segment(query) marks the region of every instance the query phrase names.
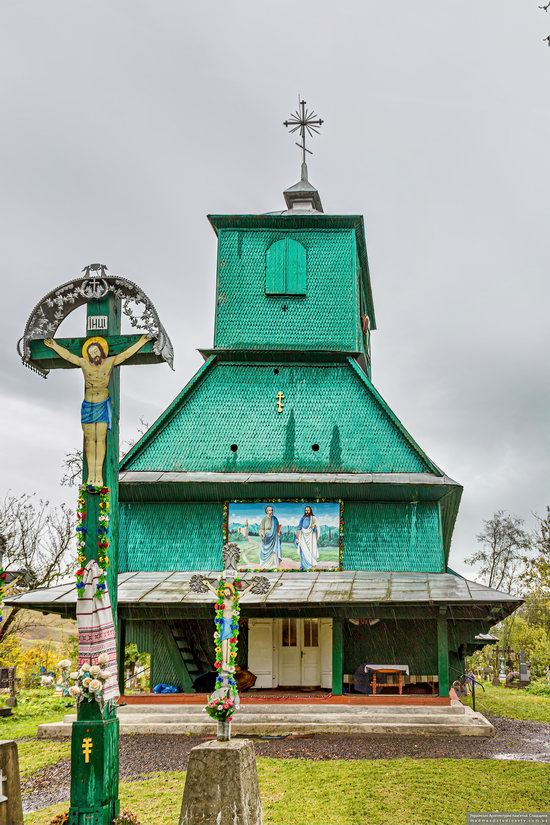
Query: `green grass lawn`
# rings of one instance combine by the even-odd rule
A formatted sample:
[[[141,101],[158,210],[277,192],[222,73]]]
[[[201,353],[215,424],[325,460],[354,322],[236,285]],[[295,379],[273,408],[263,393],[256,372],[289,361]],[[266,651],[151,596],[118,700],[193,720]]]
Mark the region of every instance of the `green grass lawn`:
[[[18,743],[19,762],[21,778],[22,782],[42,768],[55,764],[61,760],[70,758],[70,738],[64,740],[42,740],[44,739],[26,741]]]
[[[476,686],[476,710],[484,714],[523,720],[545,722],[550,724],[550,697],[532,695],[523,690],[492,686],[490,683],[484,683],[485,691]],[[464,703],[471,705],[471,700],[469,696]]]
[[[525,811],[538,812],[550,811],[550,769],[548,765],[526,762],[503,762],[492,760],[414,760],[410,759],[314,762],[306,760],[279,760],[259,758],[258,764],[265,825],[362,825],[367,822],[371,825],[464,825],[467,812]],[[133,810],[143,825],[171,825],[178,821],[185,773],[160,773],[139,782],[123,783],[121,787],[122,806]],[[55,814],[68,808],[62,804],[25,816],[25,825],[47,825]]]
[[[75,704],[74,700],[53,695],[53,691],[45,689],[27,689],[19,692],[17,696],[18,705],[14,710],[12,716],[0,719],[0,739],[17,739],[36,736],[38,725],[44,723],[59,721],[66,714],[75,712]]]
[[[311,762],[307,760],[286,760],[258,758],[258,766],[266,825],[358,825],[368,821],[370,825],[463,825],[468,811],[486,812],[505,811],[550,811],[550,766],[545,764],[488,760],[414,760],[408,759]],[[171,825],[178,820],[185,773],[160,773],[148,776],[143,781],[121,783],[122,806],[134,810],[143,825]],[[38,724],[58,720],[73,710],[73,703],[44,690],[22,691],[13,717],[0,720],[0,738],[27,738],[35,736]],[[511,718],[550,722],[550,698],[530,695],[525,692],[486,685],[486,692],[478,691],[479,711]],[[70,741],[32,740],[19,742],[20,766],[23,780],[44,767],[70,757]],[[47,825],[55,814],[68,808],[65,803],[25,816],[26,825]]]
[[[73,712],[75,708],[74,701],[54,696],[51,690],[42,689],[22,690],[18,695],[18,704],[11,717],[0,718],[0,739],[28,739],[36,736],[38,724],[59,721],[65,714]],[[70,757],[70,738],[65,741],[37,740],[33,738],[28,741],[18,741],[20,772],[23,781],[40,769]]]
[[[236,537],[232,536],[231,540],[235,541],[240,547],[242,555],[241,563],[242,567],[251,566],[259,568],[263,566],[260,557],[259,537],[255,536],[251,536],[249,540],[245,542],[242,537]],[[320,559],[319,566],[329,566],[333,568],[337,568],[339,563],[339,548],[337,544],[336,545],[324,546],[319,548]],[[284,560],[289,560],[299,566],[301,556],[294,542],[282,541],[281,546],[283,561],[282,566],[285,567]]]

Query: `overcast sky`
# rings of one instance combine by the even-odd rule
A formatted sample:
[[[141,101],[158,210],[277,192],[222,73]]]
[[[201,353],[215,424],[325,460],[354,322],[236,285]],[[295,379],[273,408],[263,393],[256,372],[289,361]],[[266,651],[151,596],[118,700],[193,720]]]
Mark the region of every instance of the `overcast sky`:
[[[302,95],[326,121],[308,168],[328,213],[364,213],[378,327],[373,337],[373,378],[376,386],[429,456],[465,488],[450,563],[471,576],[462,559],[472,551],[482,520],[501,507],[530,519],[548,503],[549,409],[548,354],[550,289],[548,240],[550,187],[550,51],[541,39],[550,32],[550,17],[537,9],[537,0],[468,2],[349,0],[295,0],[192,3],[170,0],[3,0],[0,9],[1,114],[0,248],[4,341],[2,352],[0,422],[2,490],[29,491],[74,505],[75,492],[59,486],[63,453],[80,444],[81,377],[71,371],[56,371],[46,381],[22,367],[14,349],[31,309],[44,294],[96,260],[143,286],[155,303],[177,351],[174,374],[166,365],[123,369],[122,435],[131,438],[142,415],[151,423],[203,362],[195,349],[212,344],[216,243],[206,213],[259,213],[283,208],[282,190],[299,178],[299,152],[281,124]],[[63,334],[83,334],[83,319],[75,313],[62,327]]]

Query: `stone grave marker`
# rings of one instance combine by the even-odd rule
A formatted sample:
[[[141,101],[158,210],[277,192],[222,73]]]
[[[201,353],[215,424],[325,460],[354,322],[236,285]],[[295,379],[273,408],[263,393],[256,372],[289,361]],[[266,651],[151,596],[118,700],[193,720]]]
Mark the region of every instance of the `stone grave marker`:
[[[23,825],[23,818],[17,742],[3,739],[0,743],[0,825]]]

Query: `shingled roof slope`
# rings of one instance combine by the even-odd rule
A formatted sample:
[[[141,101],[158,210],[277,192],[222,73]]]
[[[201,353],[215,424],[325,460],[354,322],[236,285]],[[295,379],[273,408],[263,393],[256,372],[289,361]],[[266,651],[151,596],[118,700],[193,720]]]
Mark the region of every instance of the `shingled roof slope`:
[[[240,472],[297,472],[430,473],[441,476],[442,472],[428,458],[380,396],[353,358],[330,362],[281,363],[276,361],[246,362],[225,361],[213,354],[188,385],[121,462],[121,470]],[[283,411],[277,413],[277,392],[283,392]]]

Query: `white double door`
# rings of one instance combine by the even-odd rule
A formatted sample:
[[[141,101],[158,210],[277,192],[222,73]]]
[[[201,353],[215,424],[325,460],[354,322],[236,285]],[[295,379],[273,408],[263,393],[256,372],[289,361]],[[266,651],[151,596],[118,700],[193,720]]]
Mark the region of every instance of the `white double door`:
[[[255,688],[292,687],[331,687],[332,677],[332,620],[315,618],[286,618],[282,619],[249,619],[248,662],[248,669],[257,676]]]

